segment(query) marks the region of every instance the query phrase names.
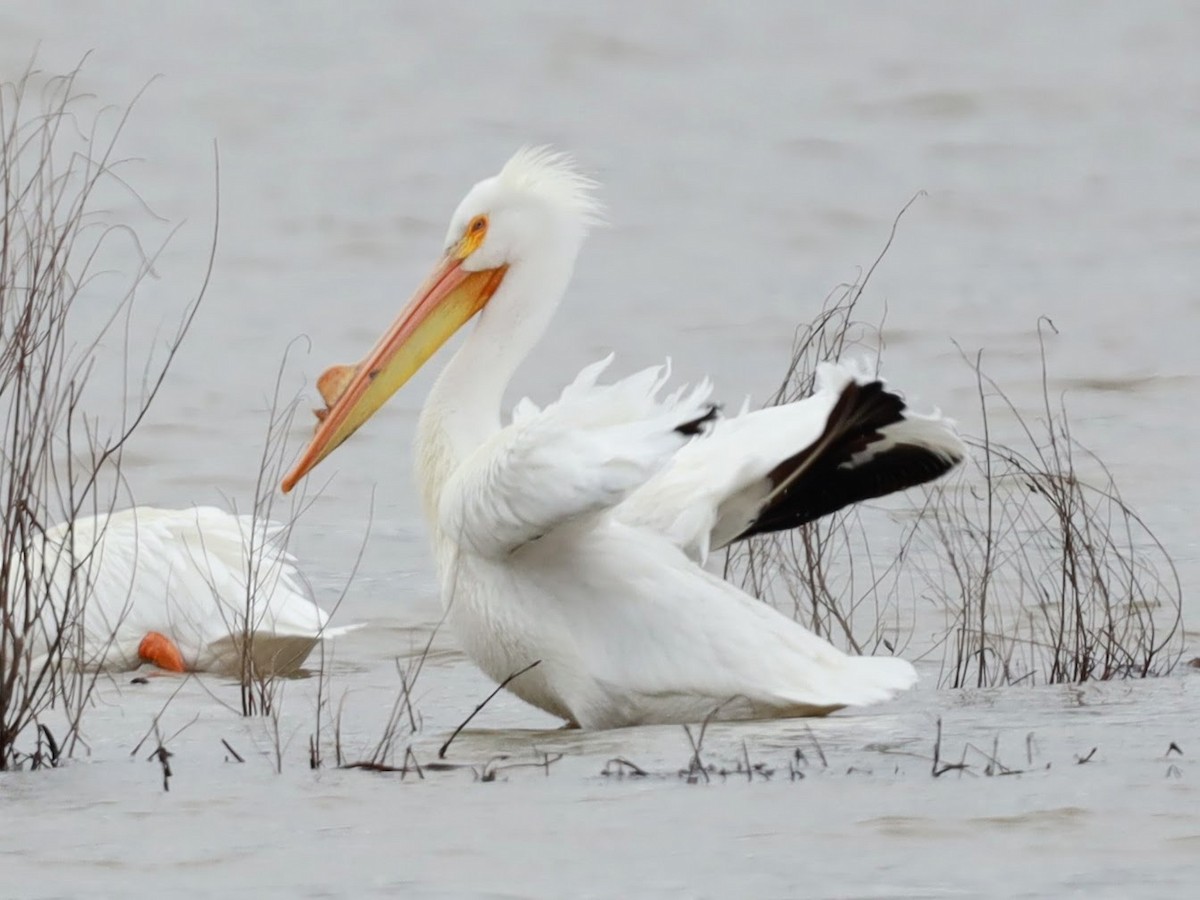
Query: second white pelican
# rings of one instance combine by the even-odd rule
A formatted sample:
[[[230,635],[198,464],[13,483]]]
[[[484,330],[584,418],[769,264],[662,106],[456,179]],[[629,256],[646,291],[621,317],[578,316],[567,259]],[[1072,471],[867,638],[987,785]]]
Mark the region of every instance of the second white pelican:
[[[915,683],[915,669],[901,658],[849,656],[779,612],[702,568],[708,551],[753,534],[792,527],[852,503],[928,481],[955,466],[965,452],[951,425],[939,416],[915,416],[882,383],[835,366],[824,366],[813,398],[717,421],[708,383],[661,396],[668,372],[656,367],[604,386],[597,382],[608,360],[589,366],[545,410],[521,400],[509,425],[501,425],[500,401],[513,372],[542,336],[567,286],[587,230],[598,212],[593,182],[580,174],[568,158],[545,149],[525,149],[469,192],[452,217],[442,260],[362,364],[330,368],[318,382],[327,405],[313,440],[282,486],[285,492],[367,420],[457,330],[478,313],[478,323],[440,375],[422,410],[416,441],[417,477],[433,539],[446,617],[470,657],[498,683],[537,662],[507,686],[522,699],[583,728],[698,721],[716,710],[719,719],[823,715],[841,707],[883,700]]]
[[[32,536],[23,551],[11,558],[7,588],[15,626],[28,634],[32,672],[61,657],[86,670],[127,671],[148,662],[166,671],[240,674],[245,646],[259,675],[295,673],[319,641],[348,631],[354,626],[330,627],[327,613],[316,605],[293,559],[279,543],[280,526],[212,508],[166,509],[138,507],[103,515],[81,517]]]

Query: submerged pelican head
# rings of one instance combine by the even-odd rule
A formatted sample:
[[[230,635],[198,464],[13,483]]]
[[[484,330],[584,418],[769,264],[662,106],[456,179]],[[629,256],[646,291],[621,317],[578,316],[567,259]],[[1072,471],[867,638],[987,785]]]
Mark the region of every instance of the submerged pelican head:
[[[565,284],[587,230],[599,218],[600,208],[594,197],[595,182],[580,173],[569,156],[544,148],[521,148],[496,175],[477,183],[460,203],[450,222],[442,258],[368,356],[359,365],[331,367],[317,381],[327,408],[318,412],[319,425],[310,444],[281,484],[285,493],[369,419],[456,331],[488,305],[503,306],[515,317],[522,315],[521,303],[530,293],[510,289],[520,272]]]

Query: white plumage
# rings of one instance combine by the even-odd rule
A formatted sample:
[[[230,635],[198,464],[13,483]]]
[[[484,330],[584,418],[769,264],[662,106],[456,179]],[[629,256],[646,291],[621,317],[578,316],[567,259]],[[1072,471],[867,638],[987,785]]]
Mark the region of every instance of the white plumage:
[[[65,656],[86,669],[127,670],[140,666],[139,648],[147,634],[158,633],[175,642],[188,671],[241,672],[241,650],[246,632],[253,633],[251,645],[258,672],[286,672],[299,667],[319,640],[345,630],[328,627],[328,615],[314,603],[293,558],[281,548],[278,526],[208,507],[174,510],[139,507],[100,516],[83,517],[48,530],[23,553],[33,586],[27,593],[15,578],[10,597],[50,600],[40,611],[33,656],[44,655],[62,633]],[[251,541],[258,545],[252,562]],[[71,587],[71,569],[78,573]]]
[[[810,715],[885,699],[917,680],[912,665],[899,659],[850,656],[701,566],[711,550],[752,533],[793,526],[850,503],[934,478],[962,459],[963,445],[941,416],[915,417],[880,382],[840,366],[823,366],[813,398],[715,422],[709,383],[664,395],[670,367],[652,368],[605,385],[598,382],[611,357],[588,367],[545,410],[523,399],[508,426],[500,425],[500,400],[514,370],[542,335],[568,283],[587,225],[598,214],[591,187],[565,157],[538,150],[519,152],[497,176],[476,184],[453,216],[443,261],[363,364],[333,369],[322,378],[327,409],[312,444],[284,483],[286,490],[356,429],[459,327],[479,310],[478,323],[442,372],[423,409],[417,433],[417,480],[431,529],[448,621],[471,658],[497,682],[537,662],[507,687],[528,702],[586,728],[697,720],[717,710],[720,718]]]

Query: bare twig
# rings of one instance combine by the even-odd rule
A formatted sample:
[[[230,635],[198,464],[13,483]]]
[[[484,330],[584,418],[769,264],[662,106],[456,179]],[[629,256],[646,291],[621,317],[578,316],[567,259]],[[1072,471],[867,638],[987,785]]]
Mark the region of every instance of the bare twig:
[[[450,746],[453,741],[469,723],[498,693],[509,685],[512,681],[539,665],[542,660],[536,660],[518,671],[511,674],[502,681],[455,729],[438,750],[438,759],[444,759]]]
[[[942,728],[942,719],[938,716],[936,727],[936,736],[933,748],[933,756],[931,770],[931,774],[936,778],[950,771],[962,771],[968,768],[965,762],[941,764]]]
[[[222,738],[221,742],[225,748],[238,763],[244,763],[245,761],[243,757],[232,747],[226,739]]]
[[[628,776],[645,777],[649,774],[642,768],[624,757],[615,757],[606,762],[601,774],[606,776],[613,775],[620,777]]]

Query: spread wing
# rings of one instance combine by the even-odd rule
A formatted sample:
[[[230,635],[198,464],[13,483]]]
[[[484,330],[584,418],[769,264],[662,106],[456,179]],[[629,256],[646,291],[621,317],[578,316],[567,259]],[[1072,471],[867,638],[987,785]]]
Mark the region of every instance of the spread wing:
[[[611,362],[612,356],[585,368],[554,404],[540,410],[528,400],[517,405],[512,423],[486,441],[454,472],[438,505],[439,526],[483,556],[502,556],[572,520],[618,505],[664,467],[686,443],[716,417],[715,408],[706,401],[712,388],[706,383],[659,398],[669,375],[669,366],[654,367],[607,385],[596,384],[598,377]]]
[[[924,483],[942,475],[965,458],[965,448],[951,422],[938,414],[920,415],[910,411],[901,397],[875,378],[842,365],[821,364],[813,395],[800,401],[750,412],[717,422],[708,435],[681,448],[657,474],[629,496],[615,513],[620,521],[665,535],[697,561],[703,563],[711,551],[751,535],[796,527],[854,503]]]

